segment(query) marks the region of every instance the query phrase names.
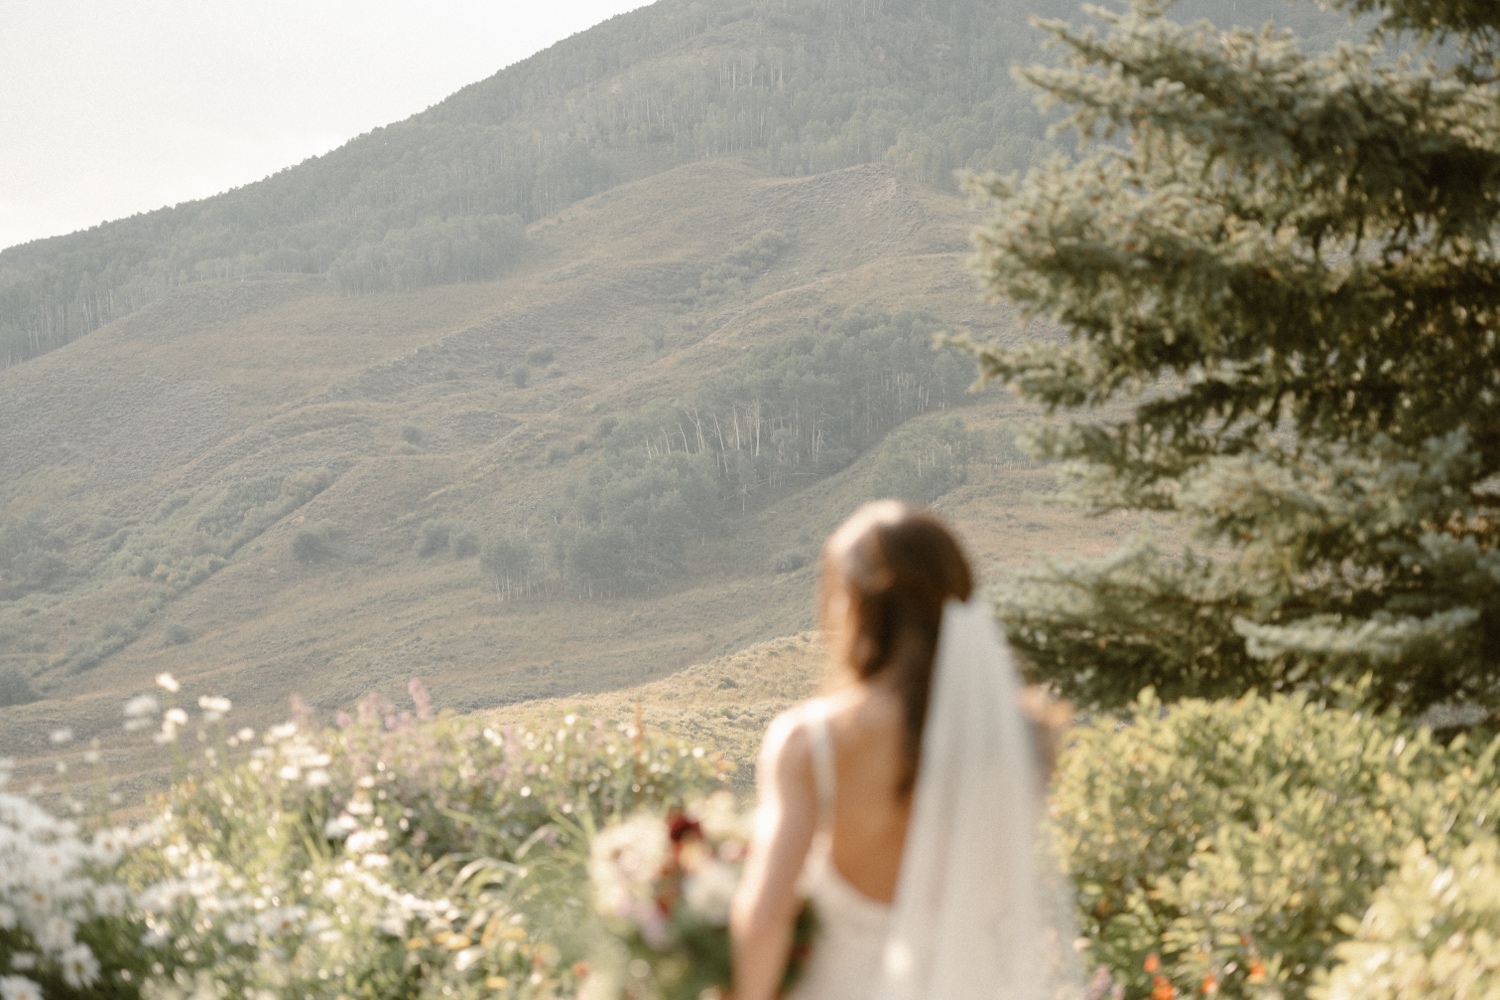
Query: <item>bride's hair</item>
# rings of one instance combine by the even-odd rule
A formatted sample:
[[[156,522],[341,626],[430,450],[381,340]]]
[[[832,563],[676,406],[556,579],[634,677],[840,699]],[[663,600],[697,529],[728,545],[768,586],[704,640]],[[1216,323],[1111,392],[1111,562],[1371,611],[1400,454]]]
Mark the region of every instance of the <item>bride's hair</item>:
[[[897,792],[908,795],[914,786],[944,604],[951,599],[967,601],[973,589],[973,575],[960,546],[948,529],[932,514],[890,499],[866,504],[839,527],[823,547],[821,617],[832,644],[833,660],[858,679],[871,679],[889,670],[904,707],[904,770]]]

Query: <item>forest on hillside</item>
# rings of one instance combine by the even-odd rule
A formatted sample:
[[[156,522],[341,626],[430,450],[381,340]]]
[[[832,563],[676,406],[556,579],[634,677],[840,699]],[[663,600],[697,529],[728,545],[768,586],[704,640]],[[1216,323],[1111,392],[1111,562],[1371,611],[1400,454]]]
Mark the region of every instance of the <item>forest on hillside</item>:
[[[928,184],[952,185],[955,170],[1008,171],[1033,165],[1055,148],[1045,133],[1045,118],[1011,78],[1011,66],[1040,58],[1039,34],[1025,26],[1027,15],[1078,18],[1074,0],[752,0],[723,4],[662,0],[593,28],[469,87],[421,114],[356,138],[337,150],[228,193],[0,251],[0,369],[58,347],[186,283],[271,272],[325,274],[338,294],[396,291],[433,283],[494,278],[525,257],[524,225],[614,185],[700,159],[731,155],[789,177],[881,160]],[[1290,6],[1274,0],[1235,0],[1232,17],[1252,24],[1276,17],[1317,38],[1339,23],[1309,4]],[[1223,5],[1198,1],[1183,13],[1224,15]]]
[[[930,316],[869,314],[852,315],[825,329],[789,335],[744,355],[687,397],[600,422],[591,441],[580,438],[575,447],[585,451],[597,442],[600,452],[569,484],[549,523],[498,534],[487,542],[481,565],[501,597],[541,590],[562,590],[586,597],[621,595],[668,583],[682,573],[689,549],[732,531],[739,517],[844,468],[913,417],[962,405],[972,372],[957,354],[931,350],[931,337],[940,327]],[[877,473],[877,490],[925,503],[962,481],[970,436],[961,423],[912,427],[894,441]]]

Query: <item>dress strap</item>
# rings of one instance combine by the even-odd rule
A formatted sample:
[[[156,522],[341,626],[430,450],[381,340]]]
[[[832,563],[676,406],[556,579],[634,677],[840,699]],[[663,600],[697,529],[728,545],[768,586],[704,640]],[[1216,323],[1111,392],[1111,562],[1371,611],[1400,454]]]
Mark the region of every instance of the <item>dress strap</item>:
[[[815,784],[817,798],[819,827],[826,830],[831,829],[833,819],[836,783],[836,770],[834,752],[827,714],[822,712],[812,713],[808,721],[808,729],[812,748]]]

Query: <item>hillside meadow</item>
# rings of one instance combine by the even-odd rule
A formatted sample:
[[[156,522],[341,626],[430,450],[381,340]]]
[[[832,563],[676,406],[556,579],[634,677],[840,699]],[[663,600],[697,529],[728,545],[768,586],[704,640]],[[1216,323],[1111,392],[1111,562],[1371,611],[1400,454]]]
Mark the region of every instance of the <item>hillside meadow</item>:
[[[760,346],[900,315],[924,317],[905,337],[925,354],[929,328],[997,339],[1042,335],[979,300],[963,268],[975,212],[966,202],[873,165],[790,181],[726,159],[677,169],[592,198],[531,228],[534,262],[503,280],[388,295],[337,296],[312,278],[271,277],[197,284],[62,349],[0,374],[3,506],[14,524],[37,519],[66,544],[59,579],[0,608],[0,667],[25,677],[34,700],[2,708],[7,750],[46,771],[47,735],[62,725],[119,751],[124,774],[154,763],[117,739],[119,706],[163,670],[233,699],[246,721],[263,725],[284,715],[291,695],[326,716],[372,691],[398,697],[411,677],[422,678],[441,705],[467,709],[630,686],[813,624],[813,560],[825,534],[863,499],[905,488],[881,442],[736,504],[682,547],[672,577],[593,599],[558,577],[536,592],[504,599],[481,567],[481,545],[497,532],[532,538],[539,575],[551,574],[550,533],[609,449],[598,429],[641,419],[663,400],[685,398]],[[963,394],[965,361],[954,355],[960,395],[912,425],[939,427],[949,412],[964,422],[963,454],[930,499],[956,524],[985,570],[1070,552],[1093,552],[1145,526],[1139,519],[1092,521],[1049,504],[1056,478],[1018,452],[1013,439],[1028,415],[1001,393]],[[781,233],[775,258],[746,274],[740,248],[767,232]]]

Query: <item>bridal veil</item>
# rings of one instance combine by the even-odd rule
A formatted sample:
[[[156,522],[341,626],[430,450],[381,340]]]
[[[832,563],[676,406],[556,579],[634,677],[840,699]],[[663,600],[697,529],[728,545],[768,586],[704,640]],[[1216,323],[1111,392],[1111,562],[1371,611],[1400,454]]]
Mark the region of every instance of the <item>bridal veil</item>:
[[[989,607],[977,597],[966,603],[949,601],[943,615],[916,785],[877,1000],[1053,1000],[1083,996],[1073,945],[1070,910],[1060,874],[1042,839],[1043,779],[1031,727],[1020,707],[1018,674]]]

